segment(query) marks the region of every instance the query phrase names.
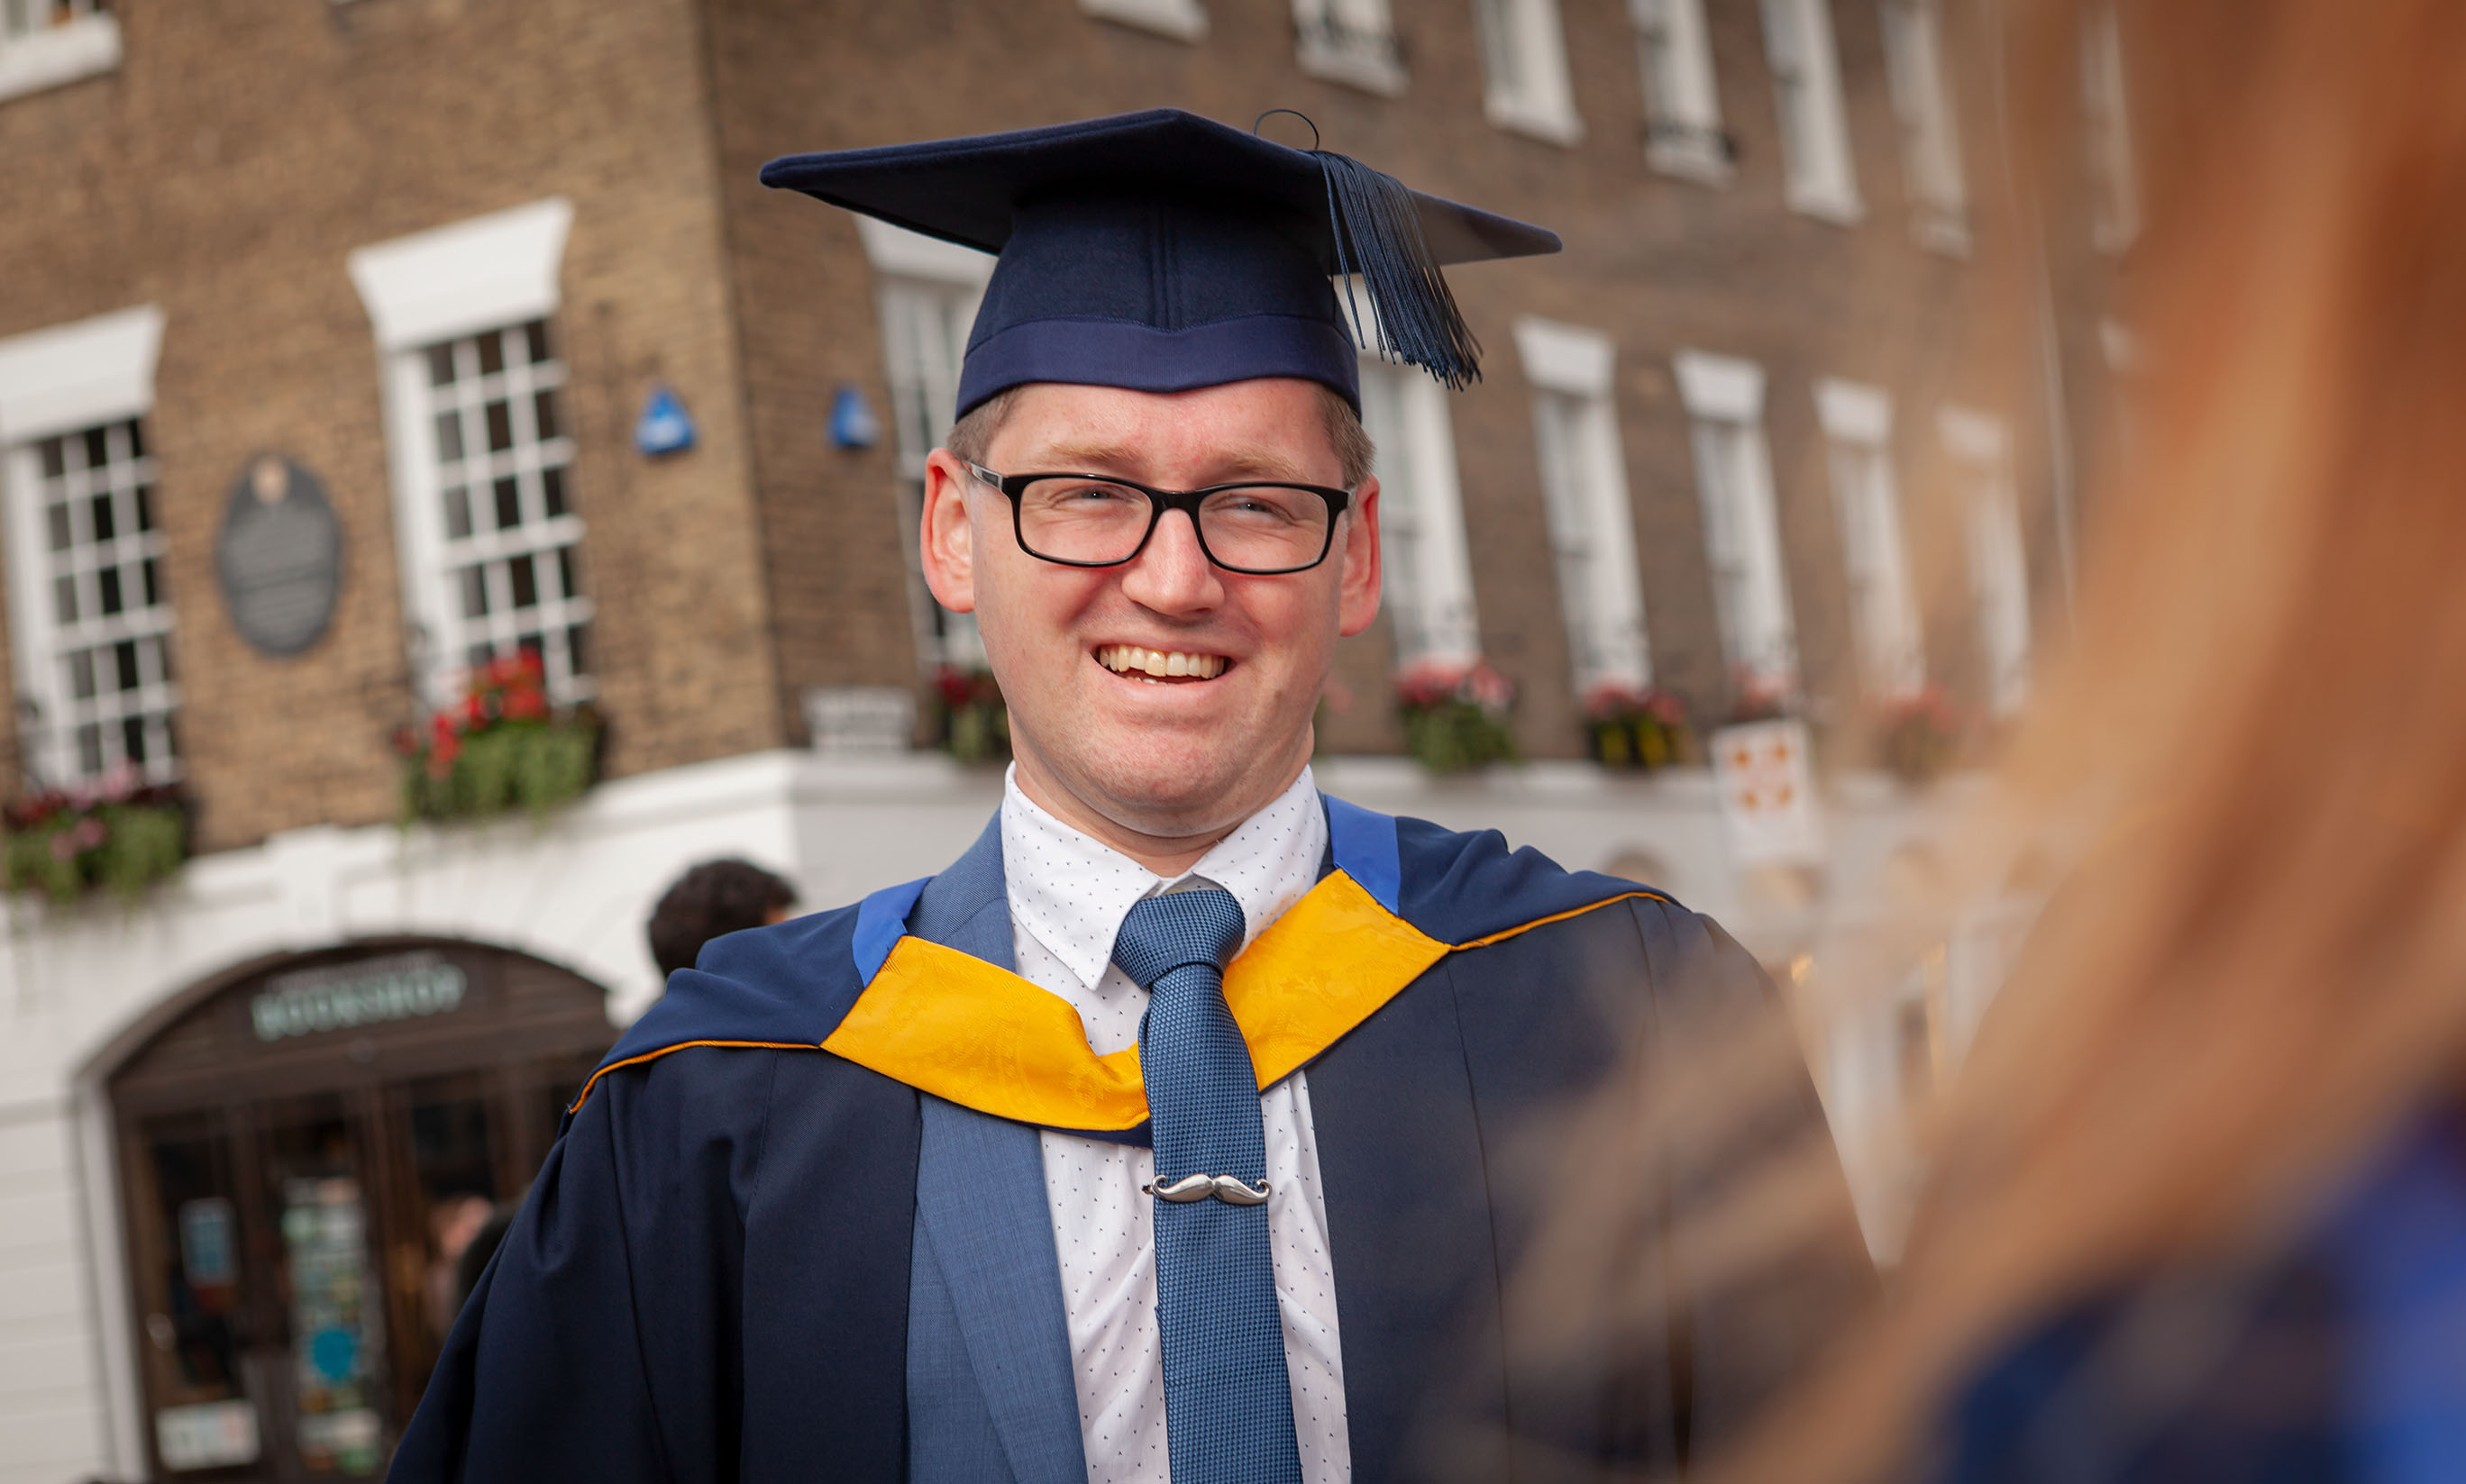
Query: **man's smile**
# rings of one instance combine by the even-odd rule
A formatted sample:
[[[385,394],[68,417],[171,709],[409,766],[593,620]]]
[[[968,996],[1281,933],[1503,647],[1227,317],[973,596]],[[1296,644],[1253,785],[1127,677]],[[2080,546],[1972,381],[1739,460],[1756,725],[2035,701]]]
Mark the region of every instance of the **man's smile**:
[[[1161,683],[1178,680],[1210,680],[1222,674],[1231,662],[1222,655],[1194,652],[1156,650],[1130,644],[1100,645],[1094,652],[1096,661],[1114,673]]]

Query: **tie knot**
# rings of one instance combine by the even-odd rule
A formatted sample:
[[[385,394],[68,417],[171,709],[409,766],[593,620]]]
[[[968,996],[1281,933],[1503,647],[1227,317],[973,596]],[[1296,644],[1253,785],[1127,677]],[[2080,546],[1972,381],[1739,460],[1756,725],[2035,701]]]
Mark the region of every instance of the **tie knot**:
[[[1127,915],[1113,946],[1112,959],[1140,986],[1153,989],[1159,979],[1176,968],[1201,963],[1221,974],[1241,946],[1245,927],[1242,910],[1230,892],[1212,887],[1163,894],[1138,901]]]

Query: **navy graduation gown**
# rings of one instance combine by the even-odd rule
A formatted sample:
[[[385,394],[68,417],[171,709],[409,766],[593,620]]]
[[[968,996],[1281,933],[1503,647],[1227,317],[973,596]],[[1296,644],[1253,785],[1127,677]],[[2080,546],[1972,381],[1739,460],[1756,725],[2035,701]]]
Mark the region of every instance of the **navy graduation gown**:
[[[866,903],[719,940],[609,1056],[456,1326],[391,1472],[397,1481],[897,1480],[906,1467],[908,1331],[922,1116],[916,1089],[820,1048],[864,990],[917,897],[913,884]],[[1370,814],[1330,799],[1334,864],[1415,929],[1455,947],[1308,1063],[1335,1273],[1354,1477],[1576,1477],[1602,1468],[1665,1471],[1737,1425],[1859,1305],[1872,1280],[1841,1191],[1841,1242],[1750,1293],[1715,1292],[1662,1262],[1664,1332],[1617,1353],[1521,1363],[1503,1288],[1533,1240],[1544,1192],[1513,1164],[1542,1120],[1640,1061],[1664,1023],[1708,1002],[1778,1013],[1770,985],[1748,955],[1708,919],[1626,883],[1559,868],[1501,839]],[[985,911],[1000,901],[998,830],[970,853],[993,862]],[[1822,1127],[1813,1089],[1803,1085],[1790,1136]]]

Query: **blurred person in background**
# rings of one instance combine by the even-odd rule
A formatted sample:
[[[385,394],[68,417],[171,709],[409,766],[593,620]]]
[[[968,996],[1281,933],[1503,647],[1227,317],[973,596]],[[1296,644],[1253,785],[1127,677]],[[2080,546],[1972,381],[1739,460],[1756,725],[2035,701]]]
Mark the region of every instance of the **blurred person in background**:
[[[2120,311],[2141,343],[2131,445],[2098,501],[2075,641],[2007,755],[2002,801],[1978,828],[1980,861],[2093,822],[2084,849],[1931,1124],[1931,1173],[1883,1313],[1819,1385],[1797,1399],[1720,1477],[1792,1481],[2423,1481],[2466,1478],[2466,9],[2449,0],[2152,0],[2121,6],[2121,36],[2145,84],[2135,97],[2148,218],[2121,272]],[[2099,19],[2076,0],[2029,0],[2006,12],[2015,139],[2044,210],[2064,210],[2079,29]],[[1787,1244],[1785,1187],[1701,1239]],[[1552,1251],[1588,1256],[1594,1280],[1663,1249],[1603,1250],[1563,1233]]]
[[[392,1466],[397,1480],[848,1478],[1077,1484],[1329,1484],[1452,1473],[1536,1477],[1680,1465],[1791,1378],[1869,1291],[1872,1276],[1809,1079],[1800,1066],[1752,1141],[1642,1150],[1626,1173],[1679,1211],[1732,1167],[1791,1159],[1830,1244],[1754,1287],[1717,1292],[1680,1263],[1625,1285],[1664,1316],[1649,1341],[1527,1365],[1500,1321],[1498,1278],[1529,1239],[1568,1101],[1679,1065],[1695,1026],[1780,1022],[1771,984],[1721,928],[1651,889],[1321,795],[1311,775],[1312,716],[1340,637],[1368,628],[1379,602],[1379,488],[1359,417],[1360,333],[1457,387],[1477,367],[1439,264],[1555,251],[1552,233],[1421,194],[1343,156],[1304,152],[1191,114],[1163,109],[998,135],[781,159],[765,181],[998,255],[959,379],[956,426],[929,461],[921,558],[936,599],[977,621],[1010,715],[1016,760],[998,816],[950,869],[846,907],[722,940],[682,973],[594,1076],[456,1330]],[[1351,267],[1367,285],[1351,320],[1329,277]]]
[[[725,858],[701,863],[685,871],[661,896],[646,925],[647,940],[662,979],[694,965],[706,942],[723,935],[781,922],[791,914],[798,899],[794,886],[783,877],[738,858]]]

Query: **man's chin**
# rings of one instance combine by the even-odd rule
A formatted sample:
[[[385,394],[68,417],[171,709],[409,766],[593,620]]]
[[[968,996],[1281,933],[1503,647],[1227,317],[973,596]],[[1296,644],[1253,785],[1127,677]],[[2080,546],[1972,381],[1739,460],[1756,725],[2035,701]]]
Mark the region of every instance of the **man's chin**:
[[[1132,746],[1083,761],[1077,770],[1085,800],[1122,827],[1160,838],[1178,838],[1227,831],[1271,799],[1289,779],[1262,777],[1254,764],[1259,753],[1246,744],[1227,744],[1220,747]]]

